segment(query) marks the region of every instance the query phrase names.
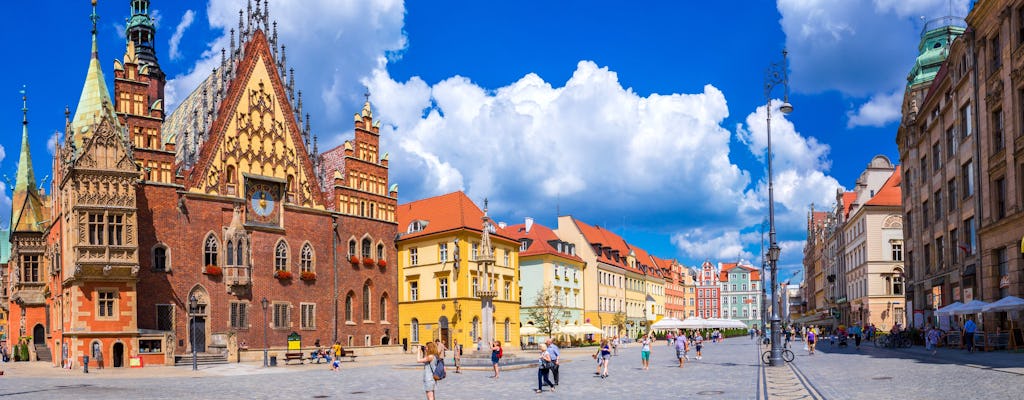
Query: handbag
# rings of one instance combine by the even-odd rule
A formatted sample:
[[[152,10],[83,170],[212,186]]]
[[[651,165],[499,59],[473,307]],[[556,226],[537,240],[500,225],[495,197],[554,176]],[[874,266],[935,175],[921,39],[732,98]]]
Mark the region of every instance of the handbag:
[[[541,368],[544,369],[553,369],[555,365],[556,364],[552,361],[548,360],[541,360]]]

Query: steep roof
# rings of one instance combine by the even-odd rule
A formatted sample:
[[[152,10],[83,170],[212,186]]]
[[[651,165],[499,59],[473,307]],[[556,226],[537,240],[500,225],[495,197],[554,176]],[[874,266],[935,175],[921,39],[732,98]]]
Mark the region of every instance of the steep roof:
[[[875,195],[865,204],[869,206],[902,206],[901,187],[902,178],[901,171],[901,166],[897,166],[891,175]]]
[[[856,200],[857,196],[856,192],[849,191],[843,193],[842,197],[843,205],[843,216],[845,217],[849,216],[849,213],[852,205]]]
[[[620,258],[617,260],[609,253],[602,251],[597,256],[598,260],[607,264],[621,267],[626,269],[625,257],[628,255],[628,247],[623,239],[609,231],[598,226],[592,226],[573,217],[574,224],[575,223],[587,242],[592,246],[599,245],[603,248],[606,247],[613,251],[618,250]]]
[[[12,201],[11,232],[22,232],[27,231],[38,232],[42,231],[41,225],[44,220],[45,210],[39,195],[34,175],[29,144],[27,112],[27,97],[22,89],[23,105],[23,122],[22,143]]]
[[[96,22],[98,18],[94,3],[93,7],[92,50],[86,77],[80,97],[72,122],[71,141],[79,151],[83,148],[84,138],[92,133],[87,131],[96,121],[105,118],[109,118],[116,128],[120,126],[115,114],[114,109],[98,57],[98,49],[96,35],[97,31]]]
[[[400,240],[404,240],[442,232],[453,231],[464,229],[478,232],[482,232],[482,218],[484,213],[463,191],[459,191],[398,205],[396,215],[399,230],[404,232],[400,234]],[[494,233],[490,236],[498,237],[511,241],[515,241],[514,236],[505,228],[494,225]],[[415,221],[425,221],[426,223],[423,229],[415,232],[408,232],[409,225]]]
[[[526,257],[536,255],[554,255],[566,259],[580,262],[584,262],[580,257],[564,252],[559,252],[556,248],[551,246],[550,241],[561,241],[554,232],[548,227],[535,223],[533,223],[529,231],[526,231],[526,224],[520,224],[508,226],[505,230],[517,240],[530,239],[529,245],[524,251],[520,251],[519,256]]]

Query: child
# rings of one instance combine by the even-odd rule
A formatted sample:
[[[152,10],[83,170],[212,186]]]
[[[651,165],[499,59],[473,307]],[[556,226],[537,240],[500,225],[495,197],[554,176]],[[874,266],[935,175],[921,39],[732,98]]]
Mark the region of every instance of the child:
[[[699,332],[696,335],[693,339],[695,347],[696,353],[696,359],[701,361],[702,357],[703,338]]]

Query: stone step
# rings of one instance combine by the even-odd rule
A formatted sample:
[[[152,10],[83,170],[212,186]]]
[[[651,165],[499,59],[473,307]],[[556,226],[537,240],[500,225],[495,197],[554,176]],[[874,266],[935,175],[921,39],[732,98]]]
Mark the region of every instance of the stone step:
[[[52,362],[52,356],[48,347],[44,344],[37,344],[34,345],[37,358],[38,361]]]
[[[228,364],[227,354],[198,354],[196,358],[196,365]],[[175,366],[185,366],[192,365],[192,354],[182,355],[175,356]]]

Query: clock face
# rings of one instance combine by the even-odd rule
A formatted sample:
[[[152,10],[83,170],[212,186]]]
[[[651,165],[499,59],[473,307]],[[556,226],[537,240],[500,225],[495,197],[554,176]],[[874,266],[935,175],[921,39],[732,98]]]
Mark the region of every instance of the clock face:
[[[262,217],[266,217],[272,214],[275,203],[271,194],[266,189],[255,189],[251,195],[250,202],[252,209],[256,214]]]
[[[277,183],[258,180],[248,180],[246,186],[246,203],[248,210],[246,219],[246,223],[251,223],[268,226],[278,226],[280,223],[280,212],[277,205],[280,200],[281,190],[281,185]]]

